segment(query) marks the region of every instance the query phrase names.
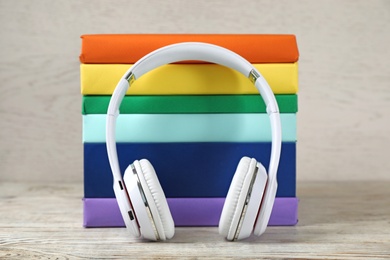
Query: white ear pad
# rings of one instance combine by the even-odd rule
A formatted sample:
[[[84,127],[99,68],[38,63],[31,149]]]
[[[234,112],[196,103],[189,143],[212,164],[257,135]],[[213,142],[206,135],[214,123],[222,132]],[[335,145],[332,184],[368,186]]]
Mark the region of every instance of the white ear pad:
[[[145,159],[141,159],[143,160],[133,162],[138,173],[142,172],[142,174],[138,174],[142,187],[150,208],[154,222],[160,238],[160,240],[164,240],[172,238],[174,234],[174,222],[167,202],[166,198],[154,169],[150,162]]]
[[[237,167],[230,186],[228,192],[221,215],[219,223],[219,233],[227,238],[230,228],[231,230],[231,222],[232,224],[234,214],[236,210],[239,198],[246,175],[248,171],[251,159],[247,157],[243,157],[240,161]]]
[[[256,218],[267,176],[266,175],[264,167],[259,167],[264,169],[258,171],[253,183],[253,178],[257,164],[256,160],[244,156],[240,161],[238,165],[228,192],[222,212],[219,224],[219,233],[225,236],[229,240],[238,239],[242,239],[249,236],[252,232],[254,223]],[[251,186],[252,182],[252,193],[248,196]],[[242,212],[246,203],[247,204],[246,211]]]

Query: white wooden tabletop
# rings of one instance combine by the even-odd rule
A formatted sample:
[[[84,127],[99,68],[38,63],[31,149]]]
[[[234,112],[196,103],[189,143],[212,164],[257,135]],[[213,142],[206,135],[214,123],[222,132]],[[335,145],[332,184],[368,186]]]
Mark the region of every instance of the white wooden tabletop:
[[[280,258],[321,259],[327,258],[338,259],[379,259],[390,258],[390,182],[298,182],[298,194],[300,198],[299,215],[299,224],[294,227],[270,227],[261,238],[252,237],[247,240],[239,242],[227,242],[218,233],[216,227],[192,228],[176,228],[176,234],[172,240],[165,242],[149,242],[137,240],[131,237],[125,228],[100,228],[86,229],[82,227],[82,184],[56,184],[0,183],[0,259],[118,259],[238,259]]]

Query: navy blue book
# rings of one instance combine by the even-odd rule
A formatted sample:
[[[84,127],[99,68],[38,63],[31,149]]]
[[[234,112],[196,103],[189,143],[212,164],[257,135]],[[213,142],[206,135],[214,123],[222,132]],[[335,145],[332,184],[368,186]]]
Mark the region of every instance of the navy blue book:
[[[147,159],[151,162],[156,172],[166,197],[172,198],[201,197],[226,197],[227,192],[239,161],[244,156],[252,157],[263,164],[268,170],[272,142],[241,143],[207,142],[209,143],[117,143],[119,161],[122,174],[134,160]],[[84,198],[114,198],[113,186],[113,180],[108,160],[105,143],[84,143]],[[278,186],[277,197],[296,197],[296,142],[283,142],[278,172]]]

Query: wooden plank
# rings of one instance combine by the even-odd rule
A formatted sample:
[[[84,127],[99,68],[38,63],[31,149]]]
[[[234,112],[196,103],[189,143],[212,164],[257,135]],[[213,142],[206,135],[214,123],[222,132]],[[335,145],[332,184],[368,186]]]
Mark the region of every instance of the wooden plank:
[[[390,258],[390,227],[389,223],[390,209],[390,182],[301,182],[299,186],[300,208],[300,223],[294,227],[270,227],[261,238],[255,237],[239,242],[228,242],[218,234],[217,228],[177,228],[173,239],[166,242],[148,242],[135,239],[123,228],[110,228],[86,229],[82,227],[82,184],[0,183],[0,258],[9,259],[38,258],[79,259],[104,258],[121,259],[126,258],[149,259],[195,259],[200,258],[221,259],[288,258],[322,259],[326,258],[349,259],[363,258],[376,259]]]

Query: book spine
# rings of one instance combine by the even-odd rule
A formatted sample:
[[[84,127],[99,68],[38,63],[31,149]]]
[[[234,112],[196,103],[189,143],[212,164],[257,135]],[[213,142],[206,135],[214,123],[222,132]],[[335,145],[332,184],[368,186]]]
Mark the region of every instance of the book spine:
[[[201,42],[213,44],[226,48],[241,55],[251,63],[290,63],[298,61],[299,54],[295,35],[283,35],[277,34],[273,35],[249,34],[202,34],[198,35],[188,34],[104,34],[100,35],[81,35],[82,43],[81,53],[79,57],[82,63],[98,63],[102,64],[115,63],[133,64],[142,57],[150,52],[167,45],[183,42]]]

